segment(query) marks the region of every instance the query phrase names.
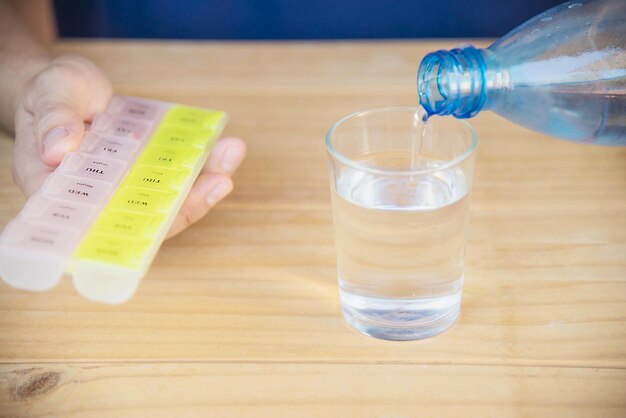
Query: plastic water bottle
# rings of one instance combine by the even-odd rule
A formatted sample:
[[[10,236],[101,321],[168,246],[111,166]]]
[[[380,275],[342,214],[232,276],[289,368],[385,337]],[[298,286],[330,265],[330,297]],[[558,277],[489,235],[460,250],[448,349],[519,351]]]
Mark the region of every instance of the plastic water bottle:
[[[458,118],[471,118],[483,110],[490,110],[518,124],[536,131],[573,141],[607,145],[626,145],[626,0],[598,0],[594,1],[571,1],[553,8],[522,24],[486,49],[478,49],[470,45],[429,53],[420,64],[417,80],[420,103],[430,115],[452,115]]]

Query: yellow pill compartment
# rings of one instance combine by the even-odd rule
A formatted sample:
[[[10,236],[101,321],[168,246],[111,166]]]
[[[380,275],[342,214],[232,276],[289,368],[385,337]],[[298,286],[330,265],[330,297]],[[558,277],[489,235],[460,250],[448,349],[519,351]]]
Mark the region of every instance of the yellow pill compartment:
[[[160,225],[165,219],[165,215],[150,215],[139,213],[125,211],[108,208],[102,214],[94,226],[94,230],[100,233],[130,237],[152,237],[157,233]]]
[[[127,179],[126,185],[136,187],[143,187],[158,190],[177,190],[181,188],[192,171],[188,169],[180,170],[176,169],[144,165],[138,165],[132,169]]]
[[[115,196],[112,201],[111,208],[116,209],[142,213],[153,214],[161,212],[168,212],[171,204],[175,198],[177,194],[162,191],[133,187],[123,187]]]
[[[137,267],[141,262],[145,252],[151,246],[151,240],[146,238],[131,238],[102,234],[96,234],[89,233],[84,239],[74,256],[78,259],[108,263],[131,268]]]
[[[171,146],[150,145],[145,150],[138,161],[139,164],[152,165],[152,166],[170,168],[192,168],[200,157],[204,149],[196,148],[190,148]]]
[[[163,120],[164,124],[178,125],[195,128],[214,128],[221,122],[225,115],[223,112],[205,110],[184,106],[173,106],[166,114]]]

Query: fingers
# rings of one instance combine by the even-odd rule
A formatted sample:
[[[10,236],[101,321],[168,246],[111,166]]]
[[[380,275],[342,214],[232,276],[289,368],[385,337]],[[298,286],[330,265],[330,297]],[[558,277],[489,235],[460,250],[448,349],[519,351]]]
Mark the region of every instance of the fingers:
[[[233,187],[232,179],[224,174],[203,172],[199,175],[191,189],[189,194],[171,227],[166,238],[169,238],[179,233],[205,216],[214,205],[225,197],[232,191]]]
[[[246,146],[242,139],[231,137],[221,139],[214,145],[206,165],[191,190],[168,234],[168,238],[177,234],[206,215],[211,208],[229,194],[234,187],[230,177],[242,162],[246,154]]]
[[[204,170],[208,172],[219,173],[227,175],[232,175],[244,159],[246,154],[246,144],[239,138],[231,137],[221,139],[214,145]]]
[[[112,94],[112,90],[109,82],[99,69],[91,62],[83,58],[67,56],[57,59],[34,79],[26,94],[24,101],[24,108],[33,115],[33,123],[32,128],[39,147],[41,162],[53,167],[59,164],[64,155],[69,151],[77,148],[84,133],[84,123],[91,120],[96,113],[104,110]]]
[[[41,161],[46,164],[53,167],[59,164],[65,154],[69,151],[77,148],[84,134],[84,118],[77,108],[76,104],[70,103],[57,102],[48,100],[38,105],[35,111],[34,116],[33,131],[36,139],[36,143],[40,144],[40,151]]]

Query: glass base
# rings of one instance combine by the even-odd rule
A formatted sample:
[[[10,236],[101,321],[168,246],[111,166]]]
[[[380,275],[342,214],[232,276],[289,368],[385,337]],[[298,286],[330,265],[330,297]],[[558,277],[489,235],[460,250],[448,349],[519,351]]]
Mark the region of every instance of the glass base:
[[[408,305],[413,309],[389,310],[369,309],[365,310],[347,302],[354,302],[352,295],[341,293],[343,316],[349,325],[362,333],[375,338],[397,341],[407,341],[427,338],[441,333],[453,326],[459,317],[460,311],[461,291],[457,294],[451,295],[442,299],[438,298],[429,299],[427,304],[423,301],[416,301]],[[441,302],[454,302],[448,305],[446,309],[432,309],[434,307],[441,307]],[[420,307],[425,307],[426,304],[430,309],[414,309]]]

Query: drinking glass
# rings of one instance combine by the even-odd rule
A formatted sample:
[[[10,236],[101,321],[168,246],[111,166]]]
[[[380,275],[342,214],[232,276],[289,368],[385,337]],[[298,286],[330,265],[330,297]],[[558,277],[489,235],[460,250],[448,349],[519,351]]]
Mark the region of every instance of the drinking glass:
[[[352,327],[370,336],[391,340],[413,340],[435,335],[451,327],[459,317],[462,292],[465,242],[477,138],[469,123],[450,117],[431,117],[425,120],[423,108],[396,107],[369,110],[350,115],[333,124],[326,137],[328,156],[340,296],[343,315]]]

